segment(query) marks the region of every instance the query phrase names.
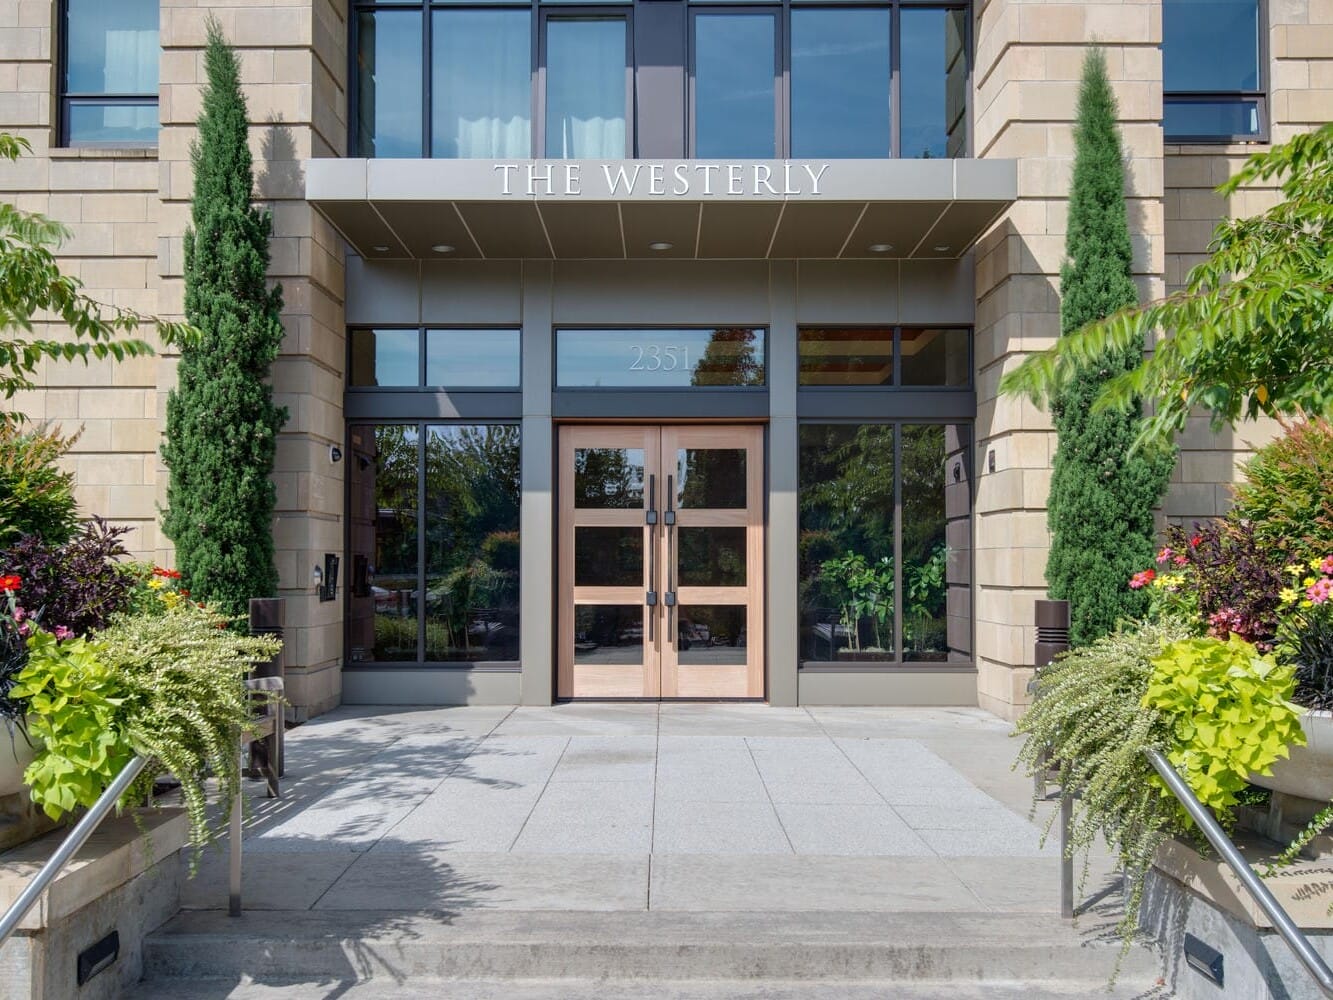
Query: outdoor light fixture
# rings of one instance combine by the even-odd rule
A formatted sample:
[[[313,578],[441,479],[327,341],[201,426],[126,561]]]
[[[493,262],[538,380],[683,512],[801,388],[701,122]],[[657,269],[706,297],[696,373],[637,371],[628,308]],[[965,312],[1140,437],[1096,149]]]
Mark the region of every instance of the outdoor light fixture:
[[[885,253],[890,251],[894,248],[892,244],[884,243],[875,243],[868,246],[868,250],[873,253]]]
[[[376,252],[388,252],[391,248],[387,245],[373,245],[372,249]]]
[[[451,253],[455,251],[454,245],[440,244],[433,245],[431,249],[436,253],[445,254]]]
[[[1183,948],[1186,965],[1219,987],[1224,984],[1224,963],[1222,953],[1210,947],[1193,935],[1187,933],[1184,937]]]
[[[335,464],[342,460],[343,454],[341,449],[337,444],[329,446],[329,454],[330,462]]]
[[[940,253],[946,253],[951,251],[951,246],[947,245],[937,245],[933,247],[933,251]]]
[[[673,249],[674,244],[666,241],[655,241],[648,245],[648,249],[655,251],[665,251]]]
[[[955,483],[961,482],[962,476],[962,472],[961,461],[956,460],[953,465],[952,470],[953,479]]]
[[[322,569],[319,565],[315,565],[312,571],[311,579],[312,585],[318,588],[322,587],[323,583],[323,573]]]

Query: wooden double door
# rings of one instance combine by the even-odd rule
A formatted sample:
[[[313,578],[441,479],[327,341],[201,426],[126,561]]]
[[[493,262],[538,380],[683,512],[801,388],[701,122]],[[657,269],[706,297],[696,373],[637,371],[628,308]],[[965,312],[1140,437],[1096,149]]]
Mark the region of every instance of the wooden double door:
[[[563,426],[559,438],[558,617],[557,695],[563,698],[763,698],[764,574],[763,431],[757,426],[657,425],[611,426]]]

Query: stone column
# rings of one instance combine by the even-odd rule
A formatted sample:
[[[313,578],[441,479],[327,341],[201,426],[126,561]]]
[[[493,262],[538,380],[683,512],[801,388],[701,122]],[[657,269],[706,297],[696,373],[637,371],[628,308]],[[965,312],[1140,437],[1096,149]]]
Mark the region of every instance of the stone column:
[[[990,0],[975,7],[974,110],[976,156],[1019,159],[1019,200],[977,246],[976,384],[977,388],[976,613],[979,705],[1011,719],[1026,700],[1025,686],[1032,673],[1033,601],[1045,596],[1044,570],[1049,541],[1045,512],[1054,442],[1048,415],[1022,400],[998,397],[998,381],[1030,352],[1048,347],[1059,335],[1058,272],[1063,259],[1067,202],[1073,162],[1072,126],[1083,58],[1093,39],[1103,46],[1119,110],[1127,167],[1128,215],[1141,298],[1163,294],[1163,151],[1160,119],[1162,92],[1160,0],[1145,2],[1046,3],[1033,0]]]

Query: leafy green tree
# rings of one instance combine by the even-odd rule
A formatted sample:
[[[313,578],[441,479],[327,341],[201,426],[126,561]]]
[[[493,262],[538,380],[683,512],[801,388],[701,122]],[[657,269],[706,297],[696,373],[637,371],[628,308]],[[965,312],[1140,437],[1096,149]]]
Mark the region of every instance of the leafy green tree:
[[[271,476],[278,432],[287,414],[274,404],[267,378],[282,341],[281,288],[266,286],[271,224],[270,214],[252,206],[252,158],[247,142],[247,107],[240,89],[238,62],[215,21],[210,21],[205,59],[207,78],[197,140],[191,151],[195,177],[191,227],[184,236],[186,317],[202,332],[199,341],[182,349],[176,389],[169,396],[163,458],[171,473],[162,528],[176,546],[177,564],[190,591],[232,614],[242,614],[250,597],[272,596],[278,584],[271,525],[276,498]]]
[[[1051,399],[1057,437],[1047,515],[1053,539],[1045,571],[1051,597],[1070,601],[1072,643],[1082,646],[1111,631],[1119,618],[1143,614],[1147,598],[1126,585],[1133,572],[1152,561],[1154,535],[1153,510],[1167,482],[1175,457],[1164,449],[1129,454],[1142,418],[1139,403],[1120,411],[1093,411],[1092,404],[1107,380],[1138,365],[1142,352],[1139,344],[1115,345],[1076,367]],[[1101,51],[1094,48],[1085,60],[1075,128],[1075,162],[1068,217],[1065,263],[1061,272],[1061,331],[1065,337],[1137,300],[1123,191],[1124,173],[1115,104]]]
[[[1262,415],[1333,415],[1333,230],[1333,125],[1327,125],[1256,155],[1217,191],[1226,198],[1246,187],[1280,180],[1283,201],[1250,218],[1225,220],[1215,229],[1210,256],[1190,271],[1184,288],[1157,302],[1126,309],[1061,340],[1053,349],[1032,357],[1002,381],[1002,391],[1026,394],[1039,402],[1051,398],[1082,367],[1109,350],[1135,351],[1158,330],[1168,332],[1148,357],[1108,381],[1097,395],[1097,410],[1133,410],[1141,397],[1155,400],[1155,410],[1140,429],[1138,444],[1169,439],[1196,409],[1210,413],[1215,428]]]
[[[0,202],[0,399],[10,400],[17,392],[35,387],[34,376],[42,360],[117,359],[153,353],[147,341],[130,336],[143,326],[153,326],[164,343],[185,341],[190,329],[184,324],[164,322],[129,310],[100,303],[83,293],[81,281],[61,273],[54,252],[69,235],[67,227],[42,215],[19,210],[11,204]],[[38,313],[60,321],[74,334],[72,341],[31,337]],[[26,139],[0,132],[0,159],[13,161],[32,148]],[[0,408],[0,424],[21,424],[25,419],[24,414]]]

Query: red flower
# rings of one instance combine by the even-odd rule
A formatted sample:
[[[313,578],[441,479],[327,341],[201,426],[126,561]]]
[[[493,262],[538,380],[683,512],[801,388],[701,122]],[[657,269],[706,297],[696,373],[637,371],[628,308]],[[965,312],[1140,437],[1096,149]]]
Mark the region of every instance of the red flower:
[[[169,579],[177,580],[181,578],[181,573],[177,570],[159,567],[155,567],[153,571],[153,575]]]
[[[1128,584],[1131,589],[1141,589],[1156,578],[1156,573],[1154,569],[1150,568],[1133,575]]]
[[[0,591],[16,591],[20,589],[21,583],[21,578],[15,574],[0,576]]]
[[[1197,547],[1200,543],[1202,539],[1201,535],[1196,533],[1189,538],[1189,543],[1191,547]]]

